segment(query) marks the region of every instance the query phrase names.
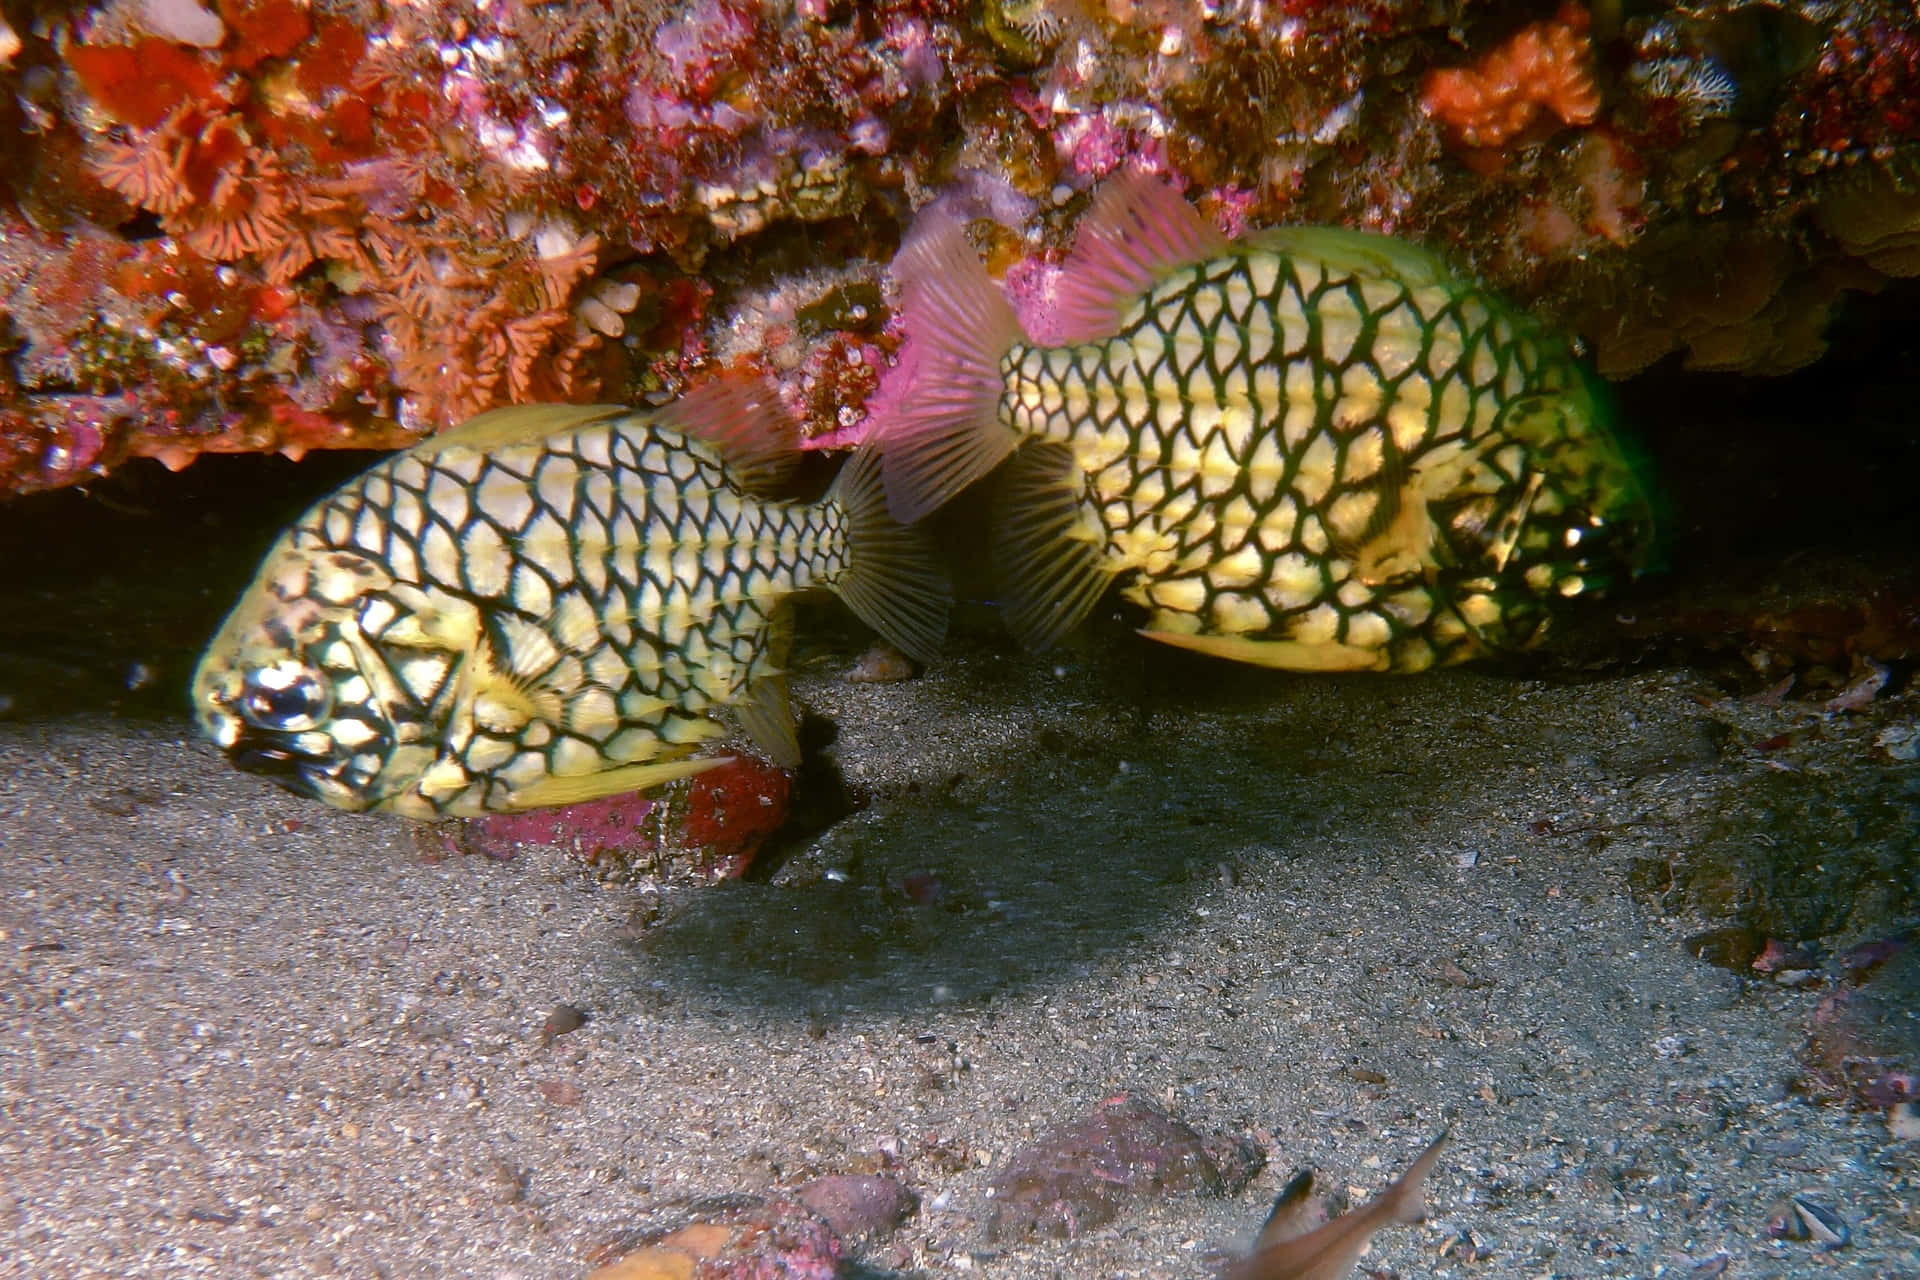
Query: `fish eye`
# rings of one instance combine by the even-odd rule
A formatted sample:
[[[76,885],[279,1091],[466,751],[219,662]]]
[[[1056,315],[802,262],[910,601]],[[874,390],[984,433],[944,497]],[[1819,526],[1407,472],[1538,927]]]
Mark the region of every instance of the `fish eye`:
[[[328,685],[319,673],[295,661],[286,661],[248,673],[238,707],[248,721],[259,728],[279,732],[299,732],[315,728],[331,711],[331,697]]]

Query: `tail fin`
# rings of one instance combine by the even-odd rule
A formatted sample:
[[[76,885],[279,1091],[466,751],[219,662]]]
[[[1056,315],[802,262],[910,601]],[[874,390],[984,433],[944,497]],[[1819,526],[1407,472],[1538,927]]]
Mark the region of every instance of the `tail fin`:
[[[857,450],[833,482],[826,501],[837,503],[846,514],[849,528],[846,567],[834,588],[852,611],[903,652],[920,661],[930,662],[937,654],[946,630],[951,588],[927,531],[902,525],[890,516],[882,481],[882,457],[870,444]]]
[[[894,518],[909,523],[921,519],[995,467],[1018,442],[1013,431],[997,419],[1002,385],[998,364],[1007,350],[1024,336],[1015,313],[975,255],[958,222],[937,213],[924,220],[896,260],[894,270],[901,284],[910,345],[893,377],[894,391],[877,411],[874,435],[885,455],[885,487]]]

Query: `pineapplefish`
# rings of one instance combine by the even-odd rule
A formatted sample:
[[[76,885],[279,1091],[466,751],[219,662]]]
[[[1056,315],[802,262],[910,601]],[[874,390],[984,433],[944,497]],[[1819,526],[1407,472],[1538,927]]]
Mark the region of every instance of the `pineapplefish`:
[[[1331,228],[1282,228],[1230,242],[1158,180],[1118,178],[1096,197],[1060,279],[1057,346],[1034,345],[952,221],[936,219],[908,242],[896,264],[913,353],[876,427],[893,515],[916,521],[1004,462],[991,536],[1010,626],[1033,646],[1048,644],[1078,624],[1113,582],[1150,613],[1144,635],[1209,654],[1296,671],[1414,671],[1537,643],[1556,600],[1599,591],[1647,566],[1653,547],[1652,504],[1567,342],[1427,251],[1383,236]]]
[[[787,596],[811,587],[830,589],[899,648],[924,659],[937,648],[945,627],[946,587],[925,536],[888,518],[877,454],[857,453],[816,505],[774,500],[794,456],[795,436],[762,388],[724,382],[659,411],[552,405],[498,409],[382,462],[311,509],[280,539],[200,662],[192,692],[200,727],[238,765],[344,810],[386,809],[417,818],[513,811],[598,798],[692,775],[727,758],[690,755],[695,746],[726,731],[711,715],[725,710],[770,757],[789,766],[799,758],[783,674]]]

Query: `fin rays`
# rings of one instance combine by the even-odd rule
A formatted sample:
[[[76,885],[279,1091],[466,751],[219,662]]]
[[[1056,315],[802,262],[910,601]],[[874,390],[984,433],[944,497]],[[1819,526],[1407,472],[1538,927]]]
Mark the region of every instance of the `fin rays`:
[[[579,803],[646,789],[691,776],[732,761],[734,757],[722,755],[684,758],[670,761],[635,764],[572,777],[548,776],[508,794],[508,812]]]
[[[1060,341],[1069,344],[1097,341],[1117,334],[1125,311],[1154,284],[1175,269],[1214,257],[1226,251],[1229,243],[1187,201],[1159,178],[1130,170],[1108,181],[1097,195],[1076,236],[1074,249],[1063,271],[1057,303]]]
[[[790,477],[799,457],[798,428],[780,406],[773,387],[753,377],[727,376],[702,384],[661,410],[663,422],[717,447],[733,477],[748,491],[765,494],[780,488]]]
[[[1062,445],[1031,444],[1016,455],[1000,478],[992,530],[992,552],[998,579],[1006,596],[1004,607],[1009,627],[1030,648],[1046,648],[1077,626],[1102,596],[1115,575],[1107,562],[1103,531],[1089,526],[1079,500],[1083,481],[1070,451]]]
[[[1024,337],[1014,312],[971,249],[959,224],[943,215],[927,218],[895,262],[894,271],[900,282],[911,345],[890,379],[894,391],[876,409],[873,433],[885,455],[885,488],[894,518],[907,524],[923,518],[990,471],[1011,451],[1018,439],[997,414],[1002,387],[998,364],[1007,350]]]
[[[1273,1241],[1263,1237],[1255,1253],[1227,1270],[1225,1280],[1341,1280],[1367,1251],[1372,1236],[1387,1225],[1419,1222],[1425,1217],[1424,1184],[1447,1144],[1449,1133],[1444,1130],[1401,1176],[1364,1205],[1334,1218],[1304,1235]]]
[[[927,531],[897,523],[889,514],[880,454],[870,445],[857,450],[834,481],[829,497],[845,510],[848,521],[847,569],[833,588],[852,611],[903,652],[924,663],[933,660],[945,635],[951,589]]]

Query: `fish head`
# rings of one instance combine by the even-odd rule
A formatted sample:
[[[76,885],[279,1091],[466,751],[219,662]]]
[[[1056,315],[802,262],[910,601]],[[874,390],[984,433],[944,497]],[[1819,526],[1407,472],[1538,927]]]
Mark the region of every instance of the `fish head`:
[[[1612,428],[1604,391],[1585,376],[1575,389],[1531,406],[1516,416],[1511,429],[1527,447],[1530,467],[1540,478],[1538,492],[1526,506],[1526,529],[1516,546],[1517,567],[1529,587],[1541,594],[1569,597],[1606,591],[1657,566],[1661,525],[1648,465],[1628,439]]]
[[[1559,601],[1604,593],[1653,566],[1658,547],[1655,506],[1643,467],[1603,422],[1600,399],[1581,390],[1523,396],[1507,403],[1494,429],[1472,444],[1457,440],[1430,456],[1418,478],[1436,529],[1434,585],[1482,653],[1531,648],[1544,637]]]
[[[354,552],[283,545],[273,553],[204,654],[194,677],[192,696],[197,724],[237,768],[266,776],[290,790],[352,812],[374,807],[395,788],[397,775],[418,771],[419,744],[435,735],[424,708],[399,685],[369,632],[390,626],[397,613],[393,576],[378,562]]]
[[[1448,537],[1447,558],[1464,572],[1498,581],[1501,591],[1547,599],[1596,594],[1650,569],[1657,556],[1657,517],[1645,471],[1630,448],[1606,426],[1600,400],[1583,389],[1574,392],[1525,396],[1507,404],[1494,432],[1465,450],[1445,476],[1450,489],[1435,505]]]

